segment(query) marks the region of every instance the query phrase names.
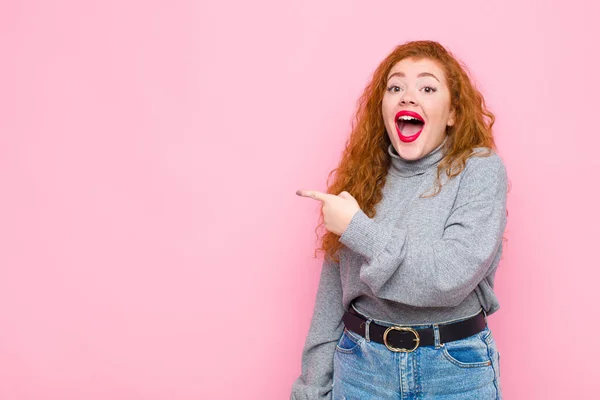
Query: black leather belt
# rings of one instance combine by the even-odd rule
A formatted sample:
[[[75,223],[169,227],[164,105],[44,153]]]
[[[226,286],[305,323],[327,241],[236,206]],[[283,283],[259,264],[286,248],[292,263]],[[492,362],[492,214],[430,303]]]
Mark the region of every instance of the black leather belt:
[[[409,326],[395,326],[389,327],[377,324],[372,321],[369,325],[369,339],[379,343],[385,344],[391,351],[400,352],[411,352],[420,346],[434,346],[434,333],[433,328],[416,329]],[[486,326],[486,321],[483,311],[468,319],[458,322],[446,324],[439,324],[440,344],[466,338],[482,331]],[[342,319],[346,328],[364,337],[366,336],[365,328],[367,320],[350,306],[349,311],[346,311]]]

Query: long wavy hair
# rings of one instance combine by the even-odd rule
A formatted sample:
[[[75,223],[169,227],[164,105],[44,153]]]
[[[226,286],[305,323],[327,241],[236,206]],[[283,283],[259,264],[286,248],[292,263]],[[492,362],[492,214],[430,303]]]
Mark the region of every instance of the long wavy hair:
[[[364,213],[371,218],[375,215],[375,206],[383,197],[382,191],[391,162],[391,158],[387,151],[391,142],[387,134],[382,114],[382,104],[389,72],[396,63],[406,58],[417,60],[425,58],[433,60],[443,69],[448,84],[451,97],[451,106],[455,111],[455,123],[446,129],[447,138],[443,150],[445,155],[438,165],[433,194],[424,197],[436,196],[441,190],[441,176],[444,172],[449,180],[458,175],[465,167],[467,159],[471,156],[488,156],[496,147],[492,134],[492,127],[495,121],[495,115],[486,107],[484,99],[467,74],[468,68],[440,44],[434,41],[412,41],[398,46],[379,64],[358,102],[357,110],[352,123],[352,129],[338,166],[329,173],[327,180],[327,193],[338,194],[343,191],[349,192],[357,201]],[[326,231],[322,238],[321,246],[315,250],[315,257],[319,251],[323,252],[333,260],[339,262],[339,250],[344,246],[339,240],[339,235]],[[317,236],[324,223],[324,217],[321,209],[318,225],[316,229]],[[487,152],[472,152],[477,147],[489,148]],[[333,175],[333,182],[329,182]]]

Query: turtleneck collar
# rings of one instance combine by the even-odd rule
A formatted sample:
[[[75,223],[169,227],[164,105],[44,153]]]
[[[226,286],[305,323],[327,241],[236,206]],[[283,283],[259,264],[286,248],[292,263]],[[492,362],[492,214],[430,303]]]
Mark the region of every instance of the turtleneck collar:
[[[388,152],[391,157],[391,164],[390,169],[394,174],[405,177],[408,177],[422,174],[432,167],[437,165],[440,162],[444,155],[443,147],[447,139],[447,136],[440,145],[422,158],[415,160],[407,160],[402,158],[396,151],[391,142],[388,147]]]

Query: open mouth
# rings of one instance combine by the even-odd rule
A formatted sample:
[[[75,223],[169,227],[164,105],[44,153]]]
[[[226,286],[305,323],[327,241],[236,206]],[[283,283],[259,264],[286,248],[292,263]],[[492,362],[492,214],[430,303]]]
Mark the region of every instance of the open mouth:
[[[422,117],[418,114],[414,112],[408,111],[401,111],[396,114],[396,124],[399,136],[401,140],[407,142],[414,141],[421,133],[425,123]]]

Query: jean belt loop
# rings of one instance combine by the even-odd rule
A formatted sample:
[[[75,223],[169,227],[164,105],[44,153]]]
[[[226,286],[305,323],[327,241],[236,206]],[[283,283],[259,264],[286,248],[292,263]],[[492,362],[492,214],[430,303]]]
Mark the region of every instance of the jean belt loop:
[[[437,348],[441,347],[440,340],[439,325],[437,324],[433,324],[434,338],[434,342],[435,348]]]
[[[365,336],[366,342],[370,343],[370,323],[372,322],[372,318],[368,318],[367,322],[366,320],[365,331]]]

